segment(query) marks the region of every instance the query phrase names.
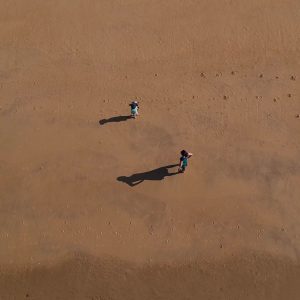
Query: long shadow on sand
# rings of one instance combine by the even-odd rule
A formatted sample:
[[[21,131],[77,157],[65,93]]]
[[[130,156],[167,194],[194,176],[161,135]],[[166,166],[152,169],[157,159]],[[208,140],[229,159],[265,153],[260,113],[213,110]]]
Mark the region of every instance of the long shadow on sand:
[[[100,125],[103,125],[107,123],[121,122],[126,121],[129,119],[131,119],[131,116],[114,116],[116,117],[112,117],[108,119],[101,119],[99,122]]]
[[[141,173],[137,173],[127,177],[128,176],[121,176],[117,178],[117,180],[125,183],[132,187],[133,187],[141,183],[146,180],[162,180],[166,177],[171,176],[178,174],[178,171],[177,171],[173,173],[169,173],[168,169],[169,169],[179,165],[177,164],[172,164],[174,165],[169,165],[165,166],[146,172]]]

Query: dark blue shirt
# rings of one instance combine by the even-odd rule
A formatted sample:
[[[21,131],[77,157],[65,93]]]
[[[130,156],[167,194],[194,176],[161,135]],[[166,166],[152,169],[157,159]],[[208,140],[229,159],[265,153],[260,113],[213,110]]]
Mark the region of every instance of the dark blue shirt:
[[[138,105],[139,104],[133,103],[130,104],[131,109],[135,109]]]

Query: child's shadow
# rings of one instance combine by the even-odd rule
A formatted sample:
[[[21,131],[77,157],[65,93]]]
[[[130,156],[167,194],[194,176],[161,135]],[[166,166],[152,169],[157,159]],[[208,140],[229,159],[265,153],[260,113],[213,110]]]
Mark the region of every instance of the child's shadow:
[[[103,125],[107,123],[119,122],[126,121],[129,119],[131,119],[131,116],[114,116],[116,117],[112,117],[108,119],[101,119],[99,122],[100,125]]]
[[[179,165],[177,164],[172,164],[174,165],[169,165],[165,166],[146,172],[141,173],[137,173],[127,177],[128,176],[121,176],[117,178],[117,180],[125,183],[132,187],[133,187],[141,183],[145,180],[162,180],[166,177],[175,175],[179,173],[178,171],[173,173],[169,173],[168,169]]]

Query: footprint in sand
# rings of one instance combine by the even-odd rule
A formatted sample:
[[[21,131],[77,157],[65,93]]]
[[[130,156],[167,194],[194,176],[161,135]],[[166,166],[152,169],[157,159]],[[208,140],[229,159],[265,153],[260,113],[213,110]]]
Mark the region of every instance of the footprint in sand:
[[[289,78],[294,81],[296,80],[296,77],[294,75]]]
[[[277,99],[275,98],[272,100],[275,102],[277,102]]]
[[[200,76],[204,78],[206,78],[205,74],[202,72],[201,72]]]
[[[235,75],[235,72],[233,71],[231,71],[231,75]]]
[[[298,114],[296,114],[296,118],[300,118],[300,115]]]
[[[263,78],[263,74],[260,74],[259,77],[262,78]]]
[[[289,93],[287,96],[290,98],[293,96]]]

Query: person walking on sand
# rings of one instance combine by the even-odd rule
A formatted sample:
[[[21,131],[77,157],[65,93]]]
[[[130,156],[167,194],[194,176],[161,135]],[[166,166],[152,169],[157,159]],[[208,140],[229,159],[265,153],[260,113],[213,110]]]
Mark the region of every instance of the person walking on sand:
[[[129,105],[131,108],[131,116],[132,118],[136,118],[138,115],[138,108],[139,110],[138,102],[136,101],[134,101],[130,104]]]
[[[183,173],[184,173],[186,168],[188,164],[188,160],[193,154],[186,151],[187,150],[183,150],[180,152],[181,156],[180,159],[178,172]]]

